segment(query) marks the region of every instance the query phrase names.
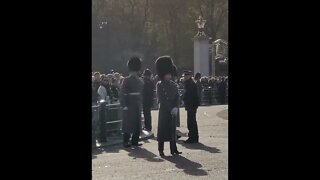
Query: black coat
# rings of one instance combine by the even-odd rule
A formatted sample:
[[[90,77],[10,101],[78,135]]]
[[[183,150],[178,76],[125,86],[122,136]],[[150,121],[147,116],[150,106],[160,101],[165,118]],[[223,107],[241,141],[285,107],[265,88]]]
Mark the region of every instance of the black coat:
[[[98,99],[99,99],[98,96],[99,96],[97,90],[98,92],[98,89],[100,85],[100,83],[98,82],[93,82],[92,87],[92,103],[97,103]]]
[[[179,108],[179,96],[177,86],[173,81],[159,81],[156,86],[157,90],[157,95],[160,105],[159,112],[158,125],[157,140],[160,141],[171,141],[176,139],[176,118],[174,118],[171,114],[171,110],[175,107]]]
[[[115,86],[113,84],[111,87],[112,97],[118,99],[119,97],[118,93],[119,89]]]
[[[110,100],[114,99],[113,98],[113,93],[111,89],[111,86],[108,84],[103,86],[106,88],[107,94],[108,95]]]
[[[129,109],[127,110],[123,110],[123,116],[122,131],[125,133],[133,133],[137,131],[140,131],[141,127],[141,111],[142,97],[141,93],[142,93],[143,82],[136,76],[129,76],[124,79],[120,90],[120,103],[122,107],[126,107]]]
[[[218,89],[219,99],[221,104],[224,104],[225,102],[226,94],[226,90],[227,86],[225,81],[223,81],[219,84]]]
[[[200,101],[198,95],[198,91],[196,83],[191,79],[190,79],[185,82],[185,91],[183,97],[185,108],[186,110],[193,109],[197,109],[200,103]]]
[[[227,86],[225,81],[222,81],[218,86],[218,91],[220,95],[225,96],[226,94],[226,90]]]
[[[198,94],[198,98],[201,100],[202,89],[203,89],[201,82],[199,80],[197,81],[196,82]]]
[[[143,107],[150,108],[151,108],[153,104],[154,94],[155,87],[154,82],[149,79],[144,78],[143,81],[144,81],[143,90],[142,97],[143,95]]]

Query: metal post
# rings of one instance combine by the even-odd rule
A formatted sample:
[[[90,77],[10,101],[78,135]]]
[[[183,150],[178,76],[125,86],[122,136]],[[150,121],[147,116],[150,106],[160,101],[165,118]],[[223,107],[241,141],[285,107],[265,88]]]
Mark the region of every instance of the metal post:
[[[107,142],[106,129],[106,104],[107,104],[106,102],[102,102],[99,107],[99,117],[100,129],[99,140],[98,138],[99,143],[103,143]]]

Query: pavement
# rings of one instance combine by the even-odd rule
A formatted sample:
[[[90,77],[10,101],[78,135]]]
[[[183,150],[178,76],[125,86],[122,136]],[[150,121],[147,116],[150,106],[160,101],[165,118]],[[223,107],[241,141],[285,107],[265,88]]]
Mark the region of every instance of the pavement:
[[[107,146],[94,149],[92,153],[92,180],[121,179],[181,179],[185,180],[192,179],[203,179],[224,180],[228,180],[228,105],[216,105],[212,106],[200,106],[197,113],[197,120],[199,132],[199,143],[195,144],[184,144],[182,141],[187,139],[187,129],[186,112],[184,108],[180,108],[181,127],[177,128],[182,137],[178,140],[177,145],[178,150],[183,154],[174,156],[170,155],[169,142],[165,142],[164,152],[166,156],[162,158],[158,154],[156,137],[140,141],[144,144],[140,147],[128,148],[124,148],[120,145]],[[155,137],[157,133],[158,111],[152,111],[152,126]]]
[[[99,143],[96,139],[96,147],[99,149],[104,148],[110,146],[119,145],[123,144],[123,138],[121,133],[118,132],[111,136],[107,136],[107,142],[103,143]],[[151,132],[144,130],[143,129],[140,133],[139,140],[142,141],[149,139],[154,137],[154,134],[151,130]],[[94,149],[93,151],[95,151]]]

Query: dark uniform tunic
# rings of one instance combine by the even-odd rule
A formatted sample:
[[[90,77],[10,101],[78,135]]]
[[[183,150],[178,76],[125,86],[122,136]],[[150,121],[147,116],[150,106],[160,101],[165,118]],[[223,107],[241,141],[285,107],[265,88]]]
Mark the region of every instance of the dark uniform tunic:
[[[141,127],[141,112],[142,98],[142,94],[143,82],[136,76],[129,76],[124,79],[120,90],[120,101],[121,107],[126,107],[129,109],[127,110],[123,110],[123,117],[122,130],[124,134],[124,144],[125,142],[126,144],[130,137],[130,133],[133,133],[132,140],[132,144],[134,144],[138,143]]]
[[[157,96],[160,104],[159,113],[157,139],[159,141],[175,141],[176,139],[176,121],[171,114],[171,110],[175,107],[179,108],[179,96],[177,86],[173,81],[159,81],[157,84]]]

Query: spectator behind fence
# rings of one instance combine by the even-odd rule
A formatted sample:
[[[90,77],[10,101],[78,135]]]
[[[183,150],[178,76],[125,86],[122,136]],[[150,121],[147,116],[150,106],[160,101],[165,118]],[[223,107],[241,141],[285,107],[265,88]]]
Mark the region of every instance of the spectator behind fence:
[[[121,76],[120,75],[117,71],[116,73],[114,73],[115,82],[114,85],[118,88],[120,88],[120,83],[121,85],[120,80]]]
[[[100,74],[99,72],[95,72],[94,74],[93,72],[92,83],[92,103],[95,103],[93,104],[97,103],[98,99],[98,95],[99,96],[97,91],[98,91],[99,86],[100,88]]]
[[[119,98],[119,90],[117,80],[114,78],[112,78],[111,83],[112,100],[115,101],[117,101]]]
[[[219,100],[220,104],[225,104],[226,92],[226,83],[224,79],[225,78],[222,78],[218,86],[218,88]]]
[[[207,87],[208,85],[208,79],[204,76],[202,77],[201,77],[200,81],[203,88]]]
[[[144,82],[143,86],[143,90],[142,94],[143,98],[143,110],[144,118],[145,128],[147,131],[151,131],[152,129],[152,123],[151,110],[153,103],[153,98],[155,87],[155,86],[151,79],[152,72],[148,69],[146,69],[143,73],[143,82]]]
[[[94,85],[94,76],[92,76],[92,102],[93,104],[97,103],[98,99],[98,95],[97,90]]]
[[[110,99],[109,103],[110,103],[112,102],[114,97],[112,96],[114,96],[112,91],[111,88],[113,76],[112,74],[103,75],[106,77],[108,83],[103,86],[107,89],[106,90],[108,95],[109,101]]]
[[[107,89],[106,86],[108,85],[108,81],[105,75],[102,75],[101,78],[101,83],[98,89],[99,98],[100,102],[102,100],[106,100],[104,101],[109,102],[109,98],[107,93]]]

